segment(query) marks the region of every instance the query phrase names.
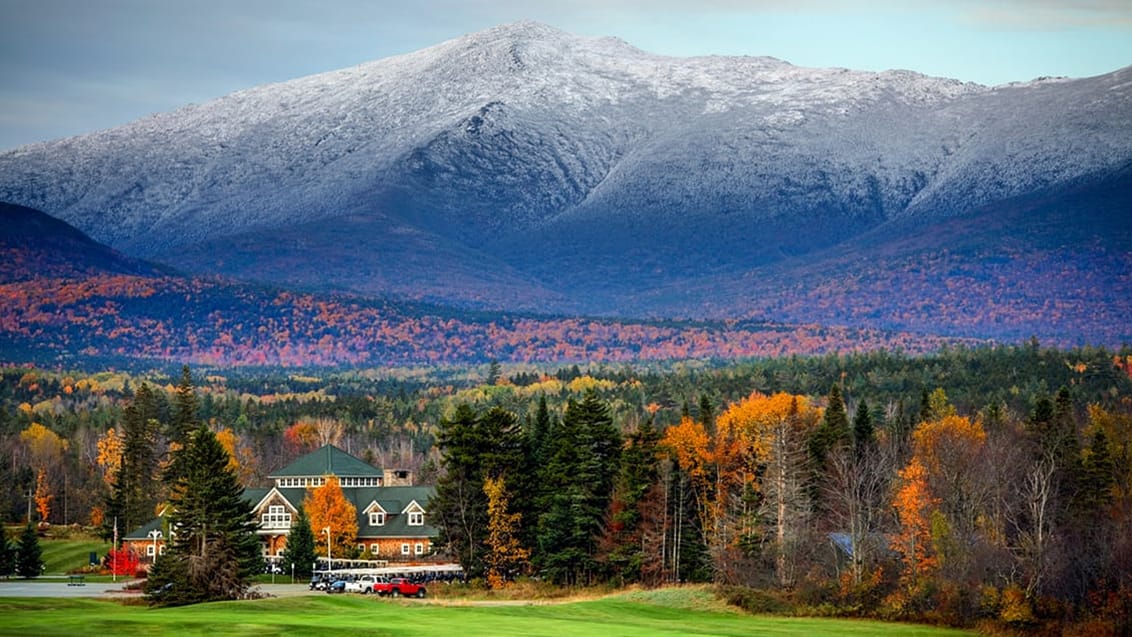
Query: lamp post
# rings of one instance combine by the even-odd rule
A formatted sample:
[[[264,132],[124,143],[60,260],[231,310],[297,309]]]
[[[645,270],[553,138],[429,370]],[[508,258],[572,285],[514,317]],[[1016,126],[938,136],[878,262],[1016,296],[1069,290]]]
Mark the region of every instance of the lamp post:
[[[327,536],[327,546],[328,568],[329,572],[333,570],[332,564],[331,549],[331,528],[328,526],[323,529],[323,531]]]
[[[157,543],[157,539],[163,535],[161,530],[156,529],[148,531],[147,535],[152,539],[152,561],[155,562],[158,554]]]

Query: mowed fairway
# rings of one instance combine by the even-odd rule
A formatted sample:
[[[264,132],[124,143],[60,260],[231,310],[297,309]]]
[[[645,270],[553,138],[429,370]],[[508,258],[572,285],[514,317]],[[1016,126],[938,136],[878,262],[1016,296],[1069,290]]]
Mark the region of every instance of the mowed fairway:
[[[152,609],[141,606],[124,606],[111,601],[83,599],[0,599],[0,634],[9,635],[211,635],[379,635],[425,637],[457,637],[519,635],[558,637],[591,635],[603,637],[676,635],[767,636],[877,635],[922,636],[968,635],[972,633],[912,625],[850,620],[756,617],[727,611],[674,608],[617,596],[598,600],[550,604],[464,605],[395,601],[357,596],[309,596],[252,601],[216,603],[180,608]]]

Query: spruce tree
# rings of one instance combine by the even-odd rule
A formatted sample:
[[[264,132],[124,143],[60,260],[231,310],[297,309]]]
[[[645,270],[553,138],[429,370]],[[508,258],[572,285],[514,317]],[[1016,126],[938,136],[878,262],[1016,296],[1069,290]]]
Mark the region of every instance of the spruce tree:
[[[443,473],[438,481],[435,495],[430,504],[431,513],[439,530],[439,542],[453,552],[468,577],[480,577],[483,571],[483,539],[486,533],[486,497],[483,492],[483,467],[480,461],[482,452],[491,442],[482,439],[478,415],[470,405],[460,404],[451,417],[440,419],[437,443],[442,455],[441,462]]]
[[[39,577],[42,573],[44,565],[42,559],[42,553],[34,527],[29,523],[25,527],[20,536],[16,550],[15,561],[15,573],[24,578],[32,578]]]
[[[166,436],[173,452],[163,478],[167,485],[176,485],[187,470],[183,463],[187,455],[175,452],[186,447],[193,432],[200,422],[198,413],[199,406],[188,365],[182,367],[182,376],[176,390],[175,407],[166,431]]]
[[[282,557],[285,570],[293,565],[294,575],[303,578],[310,577],[316,560],[315,540],[309,518],[303,508],[299,507],[298,514],[288,534],[285,549]]]
[[[853,422],[853,429],[854,449],[856,457],[860,458],[865,454],[868,449],[872,447],[875,441],[873,419],[866,401],[862,399],[855,414]]]
[[[810,436],[808,447],[810,457],[815,468],[820,471],[825,465],[826,457],[833,448],[849,439],[850,435],[850,424],[839,384],[834,384],[831,388],[823,420]]]
[[[255,533],[257,526],[251,504],[243,498],[243,489],[236,475],[228,466],[229,456],[212,432],[202,424],[190,437],[185,448],[178,452],[184,470],[172,487],[171,528],[175,534],[173,545],[148,579],[146,588],[147,600],[160,605],[177,605],[242,598],[247,594],[252,578],[262,567],[259,541]]]
[[[16,559],[16,552],[15,548],[10,542],[7,536],[7,531],[3,524],[0,524],[0,577],[9,577],[15,573]]]
[[[127,531],[137,528],[153,518],[155,507],[160,497],[160,490],[156,477],[157,470],[156,437],[159,427],[157,406],[153,393],[144,382],[136,392],[133,400],[124,410],[120,427],[123,439],[120,467],[107,499],[102,534],[106,539],[112,537],[114,524]]]
[[[621,437],[614,425],[607,406],[590,390],[580,403],[570,399],[556,438],[554,450],[544,475],[544,484],[552,495],[548,506],[539,520],[539,558],[549,577],[555,582],[571,584],[588,582],[595,575],[597,542],[612,496],[613,481],[618,474]]]

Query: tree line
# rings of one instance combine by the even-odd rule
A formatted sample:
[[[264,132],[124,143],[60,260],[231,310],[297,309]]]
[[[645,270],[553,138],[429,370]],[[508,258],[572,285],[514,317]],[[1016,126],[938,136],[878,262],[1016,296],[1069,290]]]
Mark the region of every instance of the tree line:
[[[1132,416],[1126,396],[1117,406],[1079,405],[1068,387],[1038,397],[1029,413],[1017,416],[995,407],[968,414],[957,409],[943,388],[923,392],[907,415],[874,407],[864,396],[847,406],[839,383],[822,396],[756,392],[722,406],[704,396],[695,408],[685,404],[679,423],[657,428],[649,417],[634,423],[617,422],[595,390],[553,414],[543,396],[525,418],[502,408],[461,405],[439,423],[441,471],[430,513],[445,544],[469,574],[497,587],[528,574],[566,585],[707,581],[766,592],[818,612],[969,624],[985,620],[1024,629],[1051,622],[1096,622],[1117,630],[1129,630],[1127,609],[1132,601]]]

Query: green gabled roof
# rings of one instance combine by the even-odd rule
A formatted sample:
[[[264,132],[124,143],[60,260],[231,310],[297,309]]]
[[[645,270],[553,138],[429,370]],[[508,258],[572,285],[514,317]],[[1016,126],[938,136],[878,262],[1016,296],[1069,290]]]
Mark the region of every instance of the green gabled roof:
[[[120,536],[120,541],[125,540],[135,541],[140,540],[150,540],[149,533],[154,530],[163,531],[164,525],[164,517],[159,516],[152,519],[145,524]]]
[[[383,472],[333,445],[328,444],[297,459],[292,463],[270,475],[271,479],[282,477],[318,477],[328,475],[334,475],[340,477],[383,477]]]

